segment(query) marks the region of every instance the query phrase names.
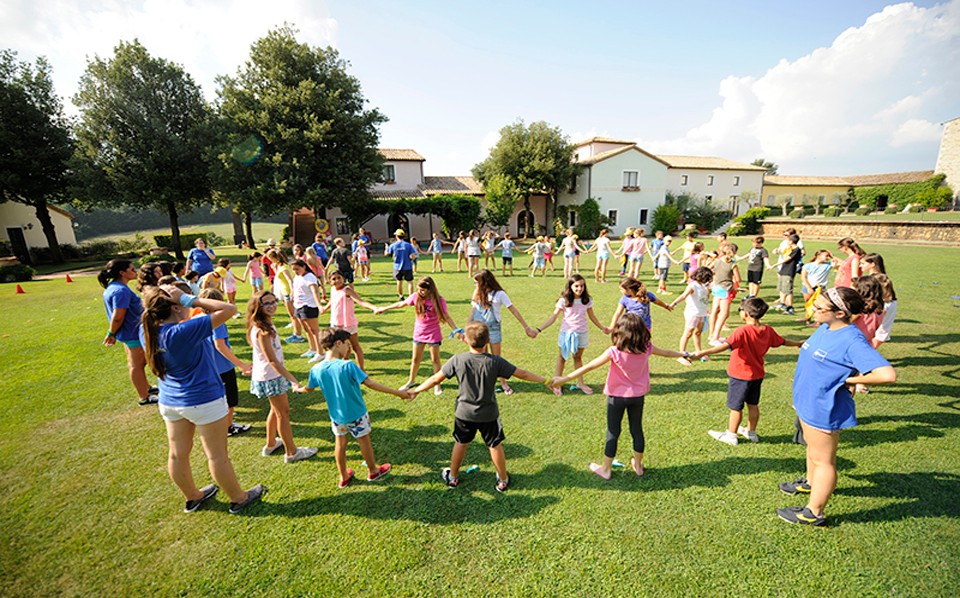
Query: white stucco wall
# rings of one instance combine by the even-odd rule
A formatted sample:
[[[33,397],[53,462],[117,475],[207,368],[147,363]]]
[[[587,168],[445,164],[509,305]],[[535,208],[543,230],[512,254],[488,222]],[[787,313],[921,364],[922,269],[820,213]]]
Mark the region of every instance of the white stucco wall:
[[[393,165],[395,170],[395,178],[394,183],[389,184],[383,183],[379,183],[373,186],[373,191],[384,191],[407,190],[416,189],[418,185],[423,183],[423,175],[422,162],[409,160],[400,160],[394,161],[388,160],[384,164]]]
[[[38,247],[45,249],[48,245],[33,207],[14,202],[0,203],[0,240],[9,241],[8,228],[20,228],[23,232],[27,246],[31,248]],[[50,210],[59,244],[73,244],[77,243],[71,219],[56,211]]]
[[[751,191],[757,195],[755,201],[759,200],[763,183],[763,171],[720,170],[669,168],[667,178],[667,189],[675,193],[693,193],[705,198],[712,195],[713,205],[728,210],[731,196],[740,196],[746,191]],[[714,177],[712,185],[708,184],[710,175]],[[687,176],[687,184],[682,184],[683,176]],[[740,176],[739,185],[735,184],[736,176]]]

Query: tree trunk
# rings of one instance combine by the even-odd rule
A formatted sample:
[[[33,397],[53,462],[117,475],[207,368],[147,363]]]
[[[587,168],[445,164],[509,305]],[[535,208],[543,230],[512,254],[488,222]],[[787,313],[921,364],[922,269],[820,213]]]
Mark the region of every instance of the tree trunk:
[[[173,249],[178,260],[182,261],[185,259],[182,247],[181,248],[180,238],[179,219],[176,207],[173,201],[168,201],[167,206],[171,229]]]
[[[242,215],[237,208],[233,208],[231,212],[234,235],[234,243],[241,247],[244,241],[243,220]]]
[[[49,213],[47,203],[45,199],[40,199],[33,204],[35,208],[37,218],[40,223],[50,250],[51,257],[55,263],[62,263],[65,261],[62,254],[56,234],[55,227]]]
[[[252,215],[250,211],[244,211],[243,214],[244,223],[246,231],[247,242],[250,249],[256,249],[255,240],[253,235],[252,226]]]
[[[530,198],[528,194],[524,194],[524,208],[525,214],[524,221],[525,225],[524,230],[524,238],[526,239],[531,237],[531,217],[532,212],[530,208]]]

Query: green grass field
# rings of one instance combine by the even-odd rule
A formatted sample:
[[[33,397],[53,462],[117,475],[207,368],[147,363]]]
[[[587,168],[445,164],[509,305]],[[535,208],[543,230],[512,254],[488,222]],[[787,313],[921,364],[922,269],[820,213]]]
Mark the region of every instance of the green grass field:
[[[455,392],[448,387],[439,399],[428,392],[412,403],[366,391],[377,458],[395,465],[388,479],[338,490],[327,411],[320,393],[293,397],[292,415],[297,443],[322,449],[316,459],[286,466],[280,457],[263,458],[265,404],[250,395],[243,380],[237,421],[256,424],[250,434],[230,439],[231,456],[243,485],[266,484],[266,500],[241,516],[229,516],[223,495],[195,514],[182,514],[182,497],[166,474],[166,432],[156,409],[136,406],[121,349],[101,347],[106,321],[99,287],[91,276],[30,282],[18,296],[13,285],[0,285],[7,298],[0,314],[0,391],[5,411],[0,423],[0,594],[6,596],[93,595],[630,595],[862,595],[957,596],[960,589],[960,283],[950,275],[960,249],[866,245],[884,255],[901,300],[893,340],[881,349],[898,370],[899,382],[858,398],[860,425],[840,436],[838,489],[827,509],[830,525],[824,529],[801,528],[778,521],[774,509],[803,502],[780,493],[775,486],[804,472],[804,449],[792,443],[790,389],[797,351],[783,347],[770,352],[761,405],[760,443],[730,447],[706,435],[726,423],[726,355],[688,369],[669,359],[654,358],[645,418],[647,474],[642,480],[622,471],[606,484],[585,467],[601,457],[605,432],[604,370],[588,376],[596,395],[567,392],[559,399],[539,384],[515,382],[516,395],[499,399],[513,486],[506,494],[495,493],[493,468],[482,442],[471,447],[466,463],[481,465],[454,490],[443,486],[438,473],[449,461]],[[377,316],[362,312],[360,333],[371,377],[387,385],[402,385],[408,368],[413,315],[409,309]],[[555,366],[557,325],[531,341],[512,317],[505,314],[505,358],[544,375]],[[563,284],[558,272],[544,279],[500,278],[527,321],[538,326],[548,315]],[[466,322],[472,285],[465,275],[449,272],[436,278],[458,324]],[[682,312],[654,309],[653,343],[675,349],[682,327]],[[395,298],[387,262],[375,260],[373,281],[357,286],[362,296],[382,306]],[[619,296],[617,283],[589,284],[599,318],[608,322]],[[790,317],[772,313],[765,319],[787,337],[800,340],[811,332]],[[285,347],[289,368],[303,380],[309,371],[300,346]],[[234,348],[244,360],[251,356],[238,319],[230,323]],[[192,461],[199,484],[210,481],[199,445]],[[593,328],[588,359],[602,351],[609,342]],[[631,456],[627,431],[620,440],[620,461]],[[464,348],[448,340],[442,347],[444,359]],[[351,444],[350,465],[359,470],[360,452]],[[775,281],[768,273],[763,294],[770,299]]]

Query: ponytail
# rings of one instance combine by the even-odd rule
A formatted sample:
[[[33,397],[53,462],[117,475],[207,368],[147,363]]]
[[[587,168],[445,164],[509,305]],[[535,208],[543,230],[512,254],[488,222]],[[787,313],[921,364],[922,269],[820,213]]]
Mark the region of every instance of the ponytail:
[[[131,260],[121,259],[115,259],[109,261],[103,270],[98,274],[97,279],[102,288],[106,289],[109,284],[117,280],[121,277],[122,272],[126,271],[132,264]]]
[[[172,312],[172,307],[177,304],[163,291],[155,287],[148,287],[145,291],[143,296],[144,312],[142,316],[142,326],[145,344],[144,348],[147,364],[155,375],[160,379],[164,379],[166,370],[164,361],[161,356],[163,350],[159,344],[160,323],[169,318]]]

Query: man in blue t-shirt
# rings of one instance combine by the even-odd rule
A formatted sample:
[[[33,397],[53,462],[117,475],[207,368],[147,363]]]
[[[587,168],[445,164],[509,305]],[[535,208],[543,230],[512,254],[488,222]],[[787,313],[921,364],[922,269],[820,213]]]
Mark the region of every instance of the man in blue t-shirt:
[[[405,240],[405,233],[401,228],[395,231],[396,241],[388,246],[385,251],[385,255],[392,255],[394,259],[394,277],[397,282],[397,292],[400,298],[404,298],[402,291],[402,281],[406,279],[408,288],[408,295],[412,295],[413,291],[413,270],[412,257],[414,250],[413,246]]]
[[[315,241],[312,246],[318,257],[322,263],[326,263],[328,260],[328,256],[326,246],[325,238],[323,234],[317,233],[315,236]]]

